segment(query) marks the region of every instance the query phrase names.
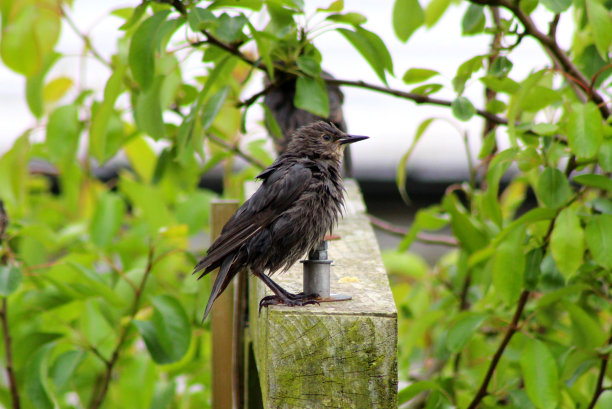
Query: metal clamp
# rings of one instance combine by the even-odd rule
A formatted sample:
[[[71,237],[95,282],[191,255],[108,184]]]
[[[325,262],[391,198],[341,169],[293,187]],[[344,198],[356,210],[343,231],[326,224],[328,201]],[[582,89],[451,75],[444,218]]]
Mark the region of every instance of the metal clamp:
[[[317,302],[325,302],[344,301],[352,299],[351,296],[343,294],[330,294],[330,277],[331,265],[333,261],[328,259],[327,249],[329,244],[324,240],[309,252],[308,260],[302,260],[303,266],[303,294],[318,294]]]

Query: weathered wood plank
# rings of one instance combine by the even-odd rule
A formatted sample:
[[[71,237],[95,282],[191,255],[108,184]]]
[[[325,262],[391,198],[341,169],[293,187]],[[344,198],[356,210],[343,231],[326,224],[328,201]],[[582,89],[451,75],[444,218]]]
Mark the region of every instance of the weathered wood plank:
[[[234,294],[234,284],[230,283],[227,288],[216,301],[211,311],[212,345],[212,407],[222,409],[233,409],[233,402],[232,386],[233,382],[233,344]],[[211,238],[213,242],[219,235],[225,224],[238,208],[239,204],[237,200],[214,200],[211,204]],[[210,273],[211,284],[216,279],[217,271]]]
[[[250,335],[254,348],[265,408],[319,408],[323,407],[362,408],[397,408],[397,313],[374,233],[365,214],[365,207],[357,185],[353,180],[346,180],[348,196],[345,215],[334,232],[341,239],[329,241],[329,256],[334,262],[331,273],[331,292],[351,295],[353,300],[301,307],[270,306],[258,314],[258,301],[271,292],[258,280],[251,276],[249,286]],[[292,292],[300,292],[302,284],[302,265],[298,263],[287,272],[273,277],[279,284]]]

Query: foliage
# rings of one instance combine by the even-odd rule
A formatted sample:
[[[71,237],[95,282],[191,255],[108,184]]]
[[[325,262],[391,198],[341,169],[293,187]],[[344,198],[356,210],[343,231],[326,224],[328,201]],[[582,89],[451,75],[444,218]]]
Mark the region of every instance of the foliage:
[[[6,407],[152,407],[208,407],[210,394],[209,329],[199,321],[208,292],[206,283],[197,284],[188,276],[198,252],[189,243],[208,222],[208,207],[214,193],[197,187],[199,176],[221,163],[224,169],[224,195],[239,196],[241,184],[272,160],[260,141],[244,142],[247,111],[271,86],[242,101],[243,89],[257,70],[275,84],[278,71],[298,76],[295,105],[323,116],[329,111],[325,82],[364,88],[419,102],[445,106],[461,138],[482,138],[482,148],[470,182],[451,187],[440,204],[420,211],[399,249],[404,252],[427,231],[451,228],[454,238],[439,241],[457,246],[429,272],[412,256],[393,255],[394,291],[400,313],[400,380],[412,383],[400,391],[400,402],[429,407],[604,407],[611,401],[602,380],[610,376],[610,280],[612,245],[612,138],[608,100],[612,30],[609,1],[544,1],[474,0],[464,12],[462,34],[490,37],[491,52],[473,57],[459,66],[451,84],[457,97],[451,102],[430,96],[445,87],[429,80],[438,76],[435,67],[409,67],[402,79],[415,88],[408,92],[387,87],[389,76],[395,75],[392,57],[378,34],[364,27],[366,16],[345,10],[342,0],[316,11],[317,18],[305,18],[300,0],[253,0],[208,2],[149,1],[110,13],[123,21],[115,55],[106,60],[70,16],[71,1],[49,0],[1,1],[2,29],[0,56],[6,66],[25,77],[27,104],[39,123],[21,135],[0,159],[0,193],[10,224],[1,236],[0,284],[3,358],[8,373],[0,389],[0,403]],[[371,67],[383,86],[347,79],[321,78],[321,55],[311,40],[324,30],[337,30]],[[56,48],[61,29],[73,29],[83,40],[83,65],[95,61],[109,69],[103,93],[87,88],[76,78],[49,76],[64,57]],[[435,25],[452,6],[449,0],[396,0],[391,21],[397,38],[406,43],[417,30]],[[550,67],[534,67],[525,79],[511,74],[514,65],[531,63],[514,59],[513,52],[525,37],[537,39],[551,58]],[[405,199],[405,164],[435,118],[426,118],[398,167],[398,185]],[[570,50],[562,50],[555,38],[558,20],[575,18],[575,33]],[[121,152],[129,166],[110,179],[101,178],[98,170]],[[484,135],[469,135],[451,117],[464,121],[479,116],[486,122]],[[549,32],[541,32],[531,17],[537,6],[551,11]],[[486,89],[486,106],[478,109],[463,93],[468,86]],[[520,208],[533,191],[539,204],[533,209]],[[51,165],[52,173],[43,174],[35,167],[38,159]],[[236,156],[249,163],[240,173],[233,171]],[[41,128],[45,138],[33,138]]]

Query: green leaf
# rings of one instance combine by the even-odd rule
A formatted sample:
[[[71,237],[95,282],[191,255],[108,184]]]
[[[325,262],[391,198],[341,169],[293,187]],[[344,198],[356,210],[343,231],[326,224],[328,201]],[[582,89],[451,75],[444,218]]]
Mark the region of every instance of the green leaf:
[[[452,0],[433,0],[428,3],[425,9],[425,24],[427,27],[431,27],[436,24],[436,23],[449,6]]]
[[[572,340],[573,344],[580,348],[588,350],[593,350],[604,345],[606,340],[606,336],[601,326],[592,316],[577,305],[573,303],[563,303],[569,313],[572,325]]]
[[[329,15],[326,19],[332,21],[350,24],[354,26],[359,26],[367,22],[367,18],[363,15],[359,13],[353,12],[349,12],[344,14],[333,14]]]
[[[212,124],[214,120],[219,113],[228,95],[230,90],[230,86],[225,86],[220,90],[216,93],[211,96],[208,101],[204,104],[202,112],[201,123],[201,127],[204,131],[208,129]]]
[[[46,129],[46,143],[50,158],[55,163],[62,161],[68,161],[74,158],[78,148],[80,132],[80,126],[78,118],[78,107],[75,105],[66,105],[56,109],[49,117]]]
[[[421,230],[438,230],[445,226],[449,223],[449,219],[439,214],[439,209],[435,208],[431,208],[421,209],[417,211],[415,218],[411,225],[408,233],[404,237],[398,246],[398,251],[407,251]]]
[[[560,93],[547,87],[536,85],[527,93],[523,101],[522,106],[523,110],[531,112],[536,112],[556,102],[561,101],[561,97]]]
[[[315,77],[321,74],[321,67],[320,62],[316,59],[312,57],[304,55],[302,55],[297,58],[296,62],[299,68],[306,74]]]
[[[462,33],[465,35],[475,34],[480,33],[484,29],[486,20],[484,12],[484,7],[480,5],[471,3],[464,15],[461,23],[462,27]]]
[[[50,371],[53,382],[56,388],[62,388],[70,380],[71,380],[76,370],[85,357],[85,352],[76,350],[69,350],[58,356],[55,360]]]
[[[337,12],[341,11],[344,7],[344,1],[342,0],[335,0],[326,8],[317,8],[317,12]]]
[[[453,115],[458,119],[462,121],[466,121],[472,118],[476,112],[476,110],[473,105],[468,98],[462,96],[457,98],[451,103],[451,107]]]
[[[433,70],[421,68],[411,68],[407,70],[402,79],[404,83],[408,84],[419,83],[425,81],[430,78],[434,76],[439,75],[439,72]]]
[[[19,286],[22,280],[22,274],[21,269],[15,266],[3,265],[0,268],[0,295],[5,297],[9,295],[15,291]]]
[[[131,139],[124,147],[124,151],[130,163],[131,168],[139,177],[143,182],[147,183],[151,182],[156,162],[156,155],[145,137],[139,136]]]
[[[547,167],[543,171],[538,178],[536,186],[536,194],[539,200],[547,207],[555,209],[565,205],[571,194],[571,188],[567,179],[561,171],[555,168]]]
[[[94,213],[90,225],[91,239],[94,244],[101,248],[105,248],[111,244],[121,227],[126,208],[123,200],[116,194],[112,192],[104,192],[98,199]]]
[[[425,14],[418,0],[396,0],[393,9],[393,28],[396,35],[401,42],[406,42],[417,29],[422,26],[425,21]]]
[[[52,6],[42,6],[34,2],[27,2],[13,2],[9,12],[2,14],[2,31],[0,37],[0,56],[6,66],[12,70],[29,77],[34,75],[42,69],[45,59],[52,51],[59,37],[61,28],[60,9]]]
[[[556,219],[551,237],[550,244],[552,255],[556,265],[560,272],[566,277],[568,277],[576,272],[582,263],[584,248],[584,233],[578,217],[573,209],[569,208],[565,208],[560,213]]]
[[[487,315],[485,314],[469,312],[463,312],[457,316],[456,320],[449,328],[445,340],[447,349],[452,353],[457,353],[461,351],[473,335],[486,319]]]
[[[54,409],[55,405],[52,399],[47,383],[47,363],[49,351],[53,348],[53,344],[46,344],[41,347],[32,355],[27,364],[25,370],[24,388],[27,396],[32,405],[37,409]]]
[[[184,356],[188,349],[191,339],[191,329],[188,317],[179,301],[173,297],[168,295],[157,295],[152,301],[154,308],[154,313],[152,321],[134,321],[144,340],[148,350],[155,362],[162,364],[166,364],[178,361]]]
[[[533,249],[527,253],[525,263],[525,269],[524,280],[526,289],[531,290],[536,289],[541,272],[541,265],[543,257],[543,253],[541,248]]]
[[[526,260],[523,251],[523,244],[525,237],[525,228],[521,227],[508,234],[506,239],[499,243],[493,256],[492,272],[493,278],[493,284],[496,291],[507,305],[511,306],[515,304],[519,297],[524,281],[525,262]]]
[[[406,204],[410,204],[410,200],[406,191],[406,164],[421,137],[435,118],[428,118],[421,122],[418,127],[412,142],[408,150],[403,154],[398,163],[396,171],[396,182],[399,193]]]
[[[43,89],[43,100],[46,102],[55,102],[61,99],[65,94],[73,85],[73,81],[70,77],[61,76],[56,78],[55,78],[46,84]]]
[[[36,118],[42,117],[44,110],[44,80],[48,72],[55,62],[58,61],[61,55],[55,52],[52,52],[44,57],[41,69],[35,74],[26,78],[26,99],[29,109]]]
[[[479,227],[465,210],[455,195],[451,193],[445,196],[443,200],[443,206],[449,213],[451,217],[451,225],[454,235],[468,252],[472,253],[481,249],[487,245],[489,239],[484,231]]]
[[[262,8],[263,2],[262,0],[242,0],[238,1],[234,0],[215,0],[208,8],[215,9],[224,8],[228,7],[235,8],[242,8],[251,10],[258,11]]]
[[[521,352],[520,363],[527,394],[535,406],[539,409],[555,409],[558,403],[560,387],[559,376],[556,362],[554,357],[546,345],[539,340],[525,337],[525,344]]]
[[[219,24],[214,33],[221,41],[230,44],[242,41],[246,37],[242,30],[247,23],[248,19],[242,14],[232,17],[225,13],[218,17]]]
[[[104,98],[96,111],[94,112],[89,133],[90,149],[94,157],[102,164],[106,162],[110,158],[112,150],[107,148],[109,140],[108,135],[112,126],[114,113],[114,108],[117,98],[123,91],[123,80],[127,67],[121,64],[116,67],[113,73],[107,82],[104,91]]]
[[[136,123],[141,130],[150,136],[155,140],[159,140],[165,136],[165,126],[163,121],[160,97],[161,86],[163,81],[163,77],[159,76],[153,81],[153,85],[149,87],[144,91],[138,94],[136,98],[136,104],[134,112],[134,118]]]
[[[499,77],[490,75],[483,77],[479,80],[488,88],[494,91],[499,92],[510,94],[514,94],[516,92],[520,89],[520,85],[518,83],[507,77]]]
[[[155,73],[155,53],[159,45],[159,41],[155,41],[162,26],[170,12],[168,9],[158,12],[141,23],[133,35],[130,45],[128,59],[130,68],[136,82],[140,85],[143,90],[146,90],[152,85]]]
[[[441,392],[445,392],[443,388],[438,382],[431,380],[424,381],[415,382],[404,388],[399,391],[398,398],[398,404],[403,404],[409,401],[417,395],[422,392],[429,390],[436,390]]]
[[[355,31],[342,28],[337,29],[355,48],[364,58],[376,73],[383,83],[387,84],[385,71],[392,73],[393,67],[391,57],[386,47],[380,38],[375,34],[360,27],[355,27]]]
[[[588,186],[594,187],[599,189],[606,190],[612,192],[612,180],[608,177],[602,175],[594,174],[585,174],[574,177],[574,181],[583,185]]]
[[[596,215],[589,219],[585,229],[585,237],[588,248],[595,262],[601,266],[608,270],[612,269],[612,215],[608,214],[603,214],[599,215]]]
[[[569,115],[568,124],[567,137],[570,148],[577,158],[582,159],[590,159],[596,155],[603,139],[603,130],[601,113],[597,107],[592,101],[585,104],[576,103],[572,105],[572,110]]]
[[[483,67],[483,58],[485,57],[479,55],[471,58],[463,63],[458,67],[456,76],[453,80],[453,86],[455,90],[458,94],[462,93],[465,87],[465,83],[470,79],[472,75]]]
[[[210,10],[198,7],[194,7],[188,11],[187,19],[189,26],[192,30],[197,32],[206,29],[214,29],[219,26],[219,22],[215,16]]]
[[[507,57],[503,56],[499,56],[493,60],[489,69],[489,74],[498,78],[507,77],[513,66],[513,64]]]
[[[609,53],[610,45],[612,42],[612,19],[609,11],[599,0],[585,0],[587,16],[592,32],[594,42],[601,57],[605,60],[609,60]]]
[[[545,7],[554,13],[561,13],[565,11],[569,8],[572,3],[572,0],[541,0],[541,2],[544,6]]]
[[[612,139],[605,139],[602,143],[599,150],[598,157],[599,164],[605,172],[612,172]]]
[[[434,93],[438,91],[444,87],[440,84],[432,83],[434,84],[426,84],[422,85],[411,90],[409,91],[416,94],[425,95],[429,95]]]
[[[327,118],[329,114],[329,101],[325,84],[320,78],[298,77],[296,84],[296,91],[294,99],[294,105],[299,108],[313,113],[323,118]]]

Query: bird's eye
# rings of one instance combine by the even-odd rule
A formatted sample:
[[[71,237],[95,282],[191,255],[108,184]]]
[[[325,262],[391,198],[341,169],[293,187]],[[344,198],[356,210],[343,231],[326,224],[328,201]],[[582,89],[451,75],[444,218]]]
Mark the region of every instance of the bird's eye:
[[[323,138],[325,141],[329,141],[331,140],[331,136],[327,134],[323,134]]]

